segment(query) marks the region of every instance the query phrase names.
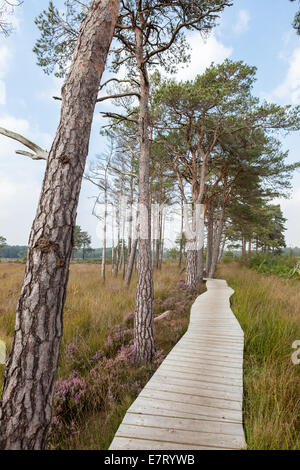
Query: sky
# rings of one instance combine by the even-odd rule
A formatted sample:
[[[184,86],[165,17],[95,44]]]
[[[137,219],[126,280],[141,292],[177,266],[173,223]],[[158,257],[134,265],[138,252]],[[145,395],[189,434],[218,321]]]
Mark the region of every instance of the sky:
[[[178,80],[192,79],[212,63],[222,63],[225,59],[240,60],[257,67],[257,80],[253,92],[260,98],[283,105],[287,104],[300,105],[300,38],[291,26],[298,3],[285,0],[233,0],[233,6],[226,9],[219,20],[219,25],[214,29],[209,38],[204,41],[198,32],[190,34],[188,38],[191,48],[191,63],[175,75]],[[49,2],[44,0],[25,0],[23,5],[17,9],[14,21],[15,30],[9,38],[0,37],[0,126],[22,134],[49,151],[55,135],[60,115],[60,102],[52,99],[53,95],[59,95],[62,82],[53,76],[48,76],[36,64],[36,58],[32,50],[40,34],[33,20]],[[6,238],[8,244],[27,245],[31,226],[36,210],[45,168],[45,161],[34,161],[24,156],[16,155],[15,150],[23,148],[21,144],[0,135],[0,235]],[[300,246],[300,171],[293,178],[293,189],[290,200],[275,201],[280,203],[287,221],[286,239],[288,246]],[[101,247],[99,227],[92,211],[95,193],[95,188],[85,180],[82,187],[78,209],[77,224],[92,235],[92,247]],[[92,131],[87,165],[95,159],[95,155],[104,152],[107,144],[99,132],[103,122],[99,112],[107,110],[108,104],[99,103],[96,107]],[[289,150],[288,162],[300,161],[299,151],[300,133],[295,133],[286,137],[281,136],[283,150]],[[60,8],[63,4],[63,0],[57,0],[53,3]]]

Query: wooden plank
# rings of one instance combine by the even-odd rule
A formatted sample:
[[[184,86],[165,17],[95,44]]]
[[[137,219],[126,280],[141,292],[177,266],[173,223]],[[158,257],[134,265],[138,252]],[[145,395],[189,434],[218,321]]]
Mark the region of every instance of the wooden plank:
[[[197,372],[203,373],[207,372],[209,376],[226,377],[224,378],[242,379],[242,369],[236,369],[230,368],[220,365],[213,365],[205,363],[204,365],[201,363],[191,363],[190,361],[182,359],[180,360],[169,358],[165,362],[163,367],[173,367],[180,368],[180,370],[188,370],[192,372],[199,373]]]
[[[188,390],[193,394],[198,394],[202,396],[224,399],[237,402],[241,405],[241,401],[242,397],[241,389],[231,389],[228,391],[216,388],[213,385],[215,384],[204,383],[192,381],[185,379],[180,379],[177,377],[173,377],[160,376],[156,377],[152,377],[148,383],[148,387],[159,387],[160,383],[163,390],[165,386],[167,390],[176,390],[176,387],[180,387],[181,389]]]
[[[153,415],[147,415],[132,413],[128,412],[123,421],[124,424],[138,425],[163,428],[170,428],[186,430],[192,430],[207,433],[230,435],[239,436],[244,436],[243,428],[241,424],[231,423],[224,423],[216,421],[210,421],[200,420],[183,417],[173,417]]]
[[[141,391],[140,396],[155,398],[160,398],[169,399],[173,401],[181,401],[185,400],[189,403],[196,404],[201,404],[207,406],[211,406],[219,408],[230,409],[240,411],[242,410],[242,406],[240,401],[233,401],[227,400],[211,397],[208,391],[200,393],[198,389],[191,389],[187,390],[186,388],[174,385],[172,386],[169,384],[162,384],[159,387],[159,383],[149,383],[147,387]]]
[[[176,371],[180,374],[185,373],[183,374],[195,375],[201,377],[206,377],[213,382],[232,384],[237,384],[239,385],[242,379],[242,374],[240,377],[235,374],[228,373],[221,370],[219,371],[210,370],[209,367],[205,368],[193,368],[175,364],[164,362],[161,367],[162,372],[166,370],[172,371]]]
[[[243,349],[243,338],[235,337],[237,338],[231,338],[208,334],[204,335],[201,331],[198,334],[186,333],[183,341],[187,340],[191,342],[203,342],[203,341],[212,343],[223,344],[224,346],[231,347],[229,346],[234,347],[237,349]]]
[[[225,354],[214,352],[207,348],[200,349],[196,350],[191,350],[183,347],[179,347],[172,350],[172,357],[183,357],[190,358],[196,360],[201,360],[205,359],[209,362],[218,361],[218,363],[227,363],[235,365],[235,364],[243,366],[243,360],[240,355],[236,355],[225,353]]]
[[[214,390],[235,391],[242,391],[242,385],[225,382],[211,377],[203,376],[197,375],[199,374],[178,373],[178,371],[167,370],[163,370],[159,369],[153,376],[153,378],[168,377],[173,378],[177,378],[181,380],[186,380],[190,382],[193,381],[204,387]]]
[[[231,345],[225,344],[220,341],[216,342],[213,342],[209,340],[205,341],[202,339],[198,341],[195,341],[191,339],[186,338],[185,340],[180,343],[180,346],[183,346],[191,348],[202,348],[200,347],[205,346],[212,349],[213,350],[218,351],[231,352],[239,354],[243,353],[243,348],[239,346],[236,346],[232,343]]]
[[[146,397],[139,395],[138,397],[128,410],[133,411],[141,411],[149,406],[155,409],[161,409],[176,410],[180,405],[180,409],[185,412],[200,417],[204,418],[208,420],[213,420],[242,423],[242,414],[240,411],[223,409],[212,407],[200,405],[196,405],[188,403],[184,403],[180,401],[173,401],[155,398],[155,399]]]
[[[172,353],[168,355],[168,361],[183,362],[187,364],[191,364],[191,366],[199,364],[203,364],[222,367],[231,369],[235,369],[241,372],[242,368],[242,361],[238,362],[234,362],[233,360],[223,360],[220,356],[220,359],[216,358],[212,358],[208,356],[203,354],[200,359],[194,357],[194,356],[183,354],[176,354]]]
[[[189,444],[181,444],[175,443],[150,440],[141,439],[123,438],[116,436],[113,441],[109,449],[112,450],[167,450],[225,450],[222,448],[214,448],[206,446],[196,446]]]
[[[190,324],[188,330],[165,359],[128,410],[110,446],[110,450],[168,450],[241,449],[246,447],[242,421],[242,406],[244,334],[230,307],[229,298],[234,291],[227,286],[226,281],[208,279],[207,284],[207,292],[198,297],[191,308]]]
[[[216,345],[211,345],[207,343],[197,344],[199,345],[188,344],[184,342],[180,342],[171,350],[175,352],[180,351],[187,352],[191,354],[198,354],[199,358],[204,351],[210,352],[211,356],[213,354],[217,356],[222,356],[227,357],[231,359],[242,359],[241,354],[244,351],[241,349],[237,350],[229,349],[225,349],[221,347],[217,347]]]

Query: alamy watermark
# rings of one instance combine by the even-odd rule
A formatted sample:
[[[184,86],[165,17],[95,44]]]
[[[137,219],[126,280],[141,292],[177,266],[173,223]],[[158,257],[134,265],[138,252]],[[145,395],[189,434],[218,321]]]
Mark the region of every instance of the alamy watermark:
[[[299,365],[300,363],[300,340],[295,340],[292,345],[292,349],[296,349],[296,351],[292,354],[291,358],[294,365]]]

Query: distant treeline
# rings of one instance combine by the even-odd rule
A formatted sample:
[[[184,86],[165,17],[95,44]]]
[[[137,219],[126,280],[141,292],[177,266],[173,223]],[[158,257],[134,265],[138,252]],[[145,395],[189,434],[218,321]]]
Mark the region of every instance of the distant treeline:
[[[0,257],[3,258],[22,258],[26,256],[27,250],[27,246],[23,246],[17,245],[14,246],[6,245],[1,248],[0,253]]]
[[[282,249],[282,252],[285,254],[290,254],[297,257],[300,256],[300,248],[298,247],[292,248],[289,247]]]
[[[0,254],[0,258],[19,258],[21,259],[25,257],[27,253],[27,246],[22,246],[16,245],[12,246],[6,245],[1,249]],[[95,259],[102,259],[102,248],[93,249],[91,248],[84,251],[84,255],[82,250],[73,250],[73,258]],[[300,247],[292,248],[288,247],[281,250],[283,254],[289,254],[297,257],[300,256]],[[108,262],[111,258],[111,248],[106,248],[106,258]],[[240,252],[235,250],[235,255],[240,255]]]

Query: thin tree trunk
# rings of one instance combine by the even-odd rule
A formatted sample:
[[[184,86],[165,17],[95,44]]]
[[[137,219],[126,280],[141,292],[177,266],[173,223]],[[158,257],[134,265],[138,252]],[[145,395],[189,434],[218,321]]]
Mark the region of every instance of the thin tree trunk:
[[[204,252],[203,247],[199,250],[197,250],[197,280],[203,282],[204,272]]]
[[[143,225],[148,225],[146,228],[147,233],[142,237],[139,230],[138,253],[138,275],[134,327],[134,338],[135,356],[137,363],[150,362],[154,356],[155,350],[154,344],[153,291],[153,279],[151,257],[151,218],[150,195],[150,151],[149,128],[149,96],[150,90],[146,64],[144,63],[143,50],[143,33],[137,27],[135,31],[136,35],[137,47],[136,58],[140,74],[141,92],[140,101],[139,124],[140,149],[139,168],[139,204],[142,205],[147,213],[142,221]]]
[[[1,401],[0,418],[0,449],[44,449],[46,445],[51,417],[54,388],[56,378],[60,345],[63,331],[63,313],[73,241],[73,235],[79,196],[89,143],[90,133],[100,80],[103,73],[119,10],[120,0],[105,0],[93,2],[81,27],[71,68],[67,81],[62,89],[62,103],[60,123],[49,155],[37,212],[31,230],[25,276],[17,308],[15,333],[11,353],[7,364]]]
[[[155,243],[156,229],[157,223],[156,225],[157,210],[157,206],[155,206],[155,209],[153,206],[152,213],[152,221],[151,219],[152,227],[151,233],[152,239],[152,267],[154,271],[155,265],[155,258],[156,260],[155,251]]]
[[[112,274],[114,271],[114,210],[112,207]]]
[[[181,235],[180,241],[179,258],[179,267],[181,267],[183,255],[183,244],[184,240],[183,229],[183,200],[181,200]]]
[[[158,231],[156,243],[156,251],[155,255],[156,255],[155,261],[155,265],[156,269],[160,269],[160,263],[162,247],[162,238],[163,226],[162,228],[163,222],[163,215],[160,201],[159,203],[158,210],[158,223],[157,228],[158,226]]]
[[[165,230],[166,214],[163,213],[163,210],[162,212],[162,216],[161,221],[162,227],[161,225],[160,240],[160,253],[159,268],[161,271],[162,267],[164,252],[164,246]]]
[[[107,221],[107,175],[105,171],[105,177],[104,198],[104,216],[103,225],[104,223],[103,230],[103,241],[102,258],[102,262],[101,275],[103,279],[104,280],[105,280],[106,274],[105,270],[106,268],[106,241]]]
[[[128,259],[130,256],[131,249],[132,243],[132,237],[133,217],[133,176],[131,176],[130,181],[130,191],[129,210],[129,220],[128,239]],[[131,171],[133,171],[132,166],[131,164]]]
[[[226,241],[226,237],[224,236],[221,246],[220,252],[218,260],[218,264],[220,262],[223,257],[225,247]]]
[[[131,249],[130,255],[128,259],[127,269],[125,279],[125,285],[128,287],[130,284],[136,256],[137,245],[138,241],[137,238],[134,238]]]
[[[115,261],[115,265],[114,276],[117,277],[118,273],[120,257],[120,212],[118,209],[117,218],[118,216],[117,225],[118,223],[117,232],[117,240]]]
[[[121,243],[120,250],[119,266],[119,270],[121,270],[123,264],[124,254],[124,241],[122,238],[120,242]]]
[[[242,256],[244,257],[246,253],[246,241],[244,235],[242,238]]]
[[[123,250],[122,267],[122,277],[123,281],[125,279],[126,269],[126,262],[125,245],[125,241],[123,238]]]

